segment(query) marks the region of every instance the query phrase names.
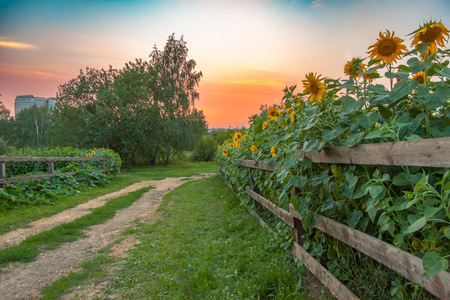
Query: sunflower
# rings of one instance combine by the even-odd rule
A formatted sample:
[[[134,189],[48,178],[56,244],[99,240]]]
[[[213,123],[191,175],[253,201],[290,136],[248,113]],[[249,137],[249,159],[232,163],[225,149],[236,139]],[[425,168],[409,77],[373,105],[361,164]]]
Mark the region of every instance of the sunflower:
[[[270,147],[272,148],[270,149],[272,157],[277,157],[276,153],[275,152],[275,148],[274,147]]]
[[[264,121],[266,122],[263,122],[262,126],[262,130],[265,130],[266,129],[268,125],[268,121]]]
[[[392,35],[388,29],[384,35],[381,31],[379,34],[379,38],[375,44],[371,45],[368,49],[372,49],[368,53],[371,59],[380,59],[386,63],[386,64],[390,64],[397,61],[401,56],[404,53],[402,52],[407,50],[406,46],[402,44],[404,40],[394,36],[395,32],[393,30]]]
[[[322,75],[316,76],[316,73],[310,73],[306,75],[306,80],[303,80],[304,92],[305,94],[310,93],[309,102],[310,100],[311,103],[314,98],[317,102],[321,102],[324,93],[326,89],[326,85],[322,82],[321,81],[320,76]]]
[[[242,138],[242,134],[239,132],[235,132],[234,137],[234,141],[237,142],[235,141],[239,142]]]
[[[268,116],[269,120],[277,120],[278,118],[278,113],[279,113],[276,107],[274,106],[275,107],[270,107],[268,111]]]
[[[446,41],[447,43],[449,36],[450,32],[441,22],[432,21],[423,24],[419,29],[412,33],[413,34],[412,41],[411,45],[417,47],[419,44],[430,43],[430,47],[428,47],[427,52],[435,53],[437,49],[436,46],[444,47]]]
[[[412,80],[416,80],[417,81],[421,84],[425,84],[425,73],[422,71],[416,74],[412,77]]]
[[[361,59],[359,58],[353,58],[352,60],[347,62],[344,67],[344,73],[348,76],[357,78],[362,76],[361,72],[365,72],[366,71],[366,67],[365,64],[363,64]]]
[[[258,151],[258,148],[254,145],[252,145],[251,148],[252,151],[254,152]]]
[[[228,154],[227,150],[222,150],[222,154],[225,156],[228,156]]]
[[[93,150],[90,152],[93,154],[97,153]]]
[[[86,154],[86,156],[88,159],[91,155],[90,154]]]

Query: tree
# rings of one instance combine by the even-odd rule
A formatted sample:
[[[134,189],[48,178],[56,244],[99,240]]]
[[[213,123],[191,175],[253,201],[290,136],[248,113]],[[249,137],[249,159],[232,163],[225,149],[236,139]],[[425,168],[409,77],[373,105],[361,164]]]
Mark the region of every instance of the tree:
[[[64,145],[73,145],[79,147],[108,147],[118,152],[127,165],[139,163],[154,163],[163,155],[168,163],[171,153],[191,148],[206,130],[206,124],[202,111],[195,110],[194,105],[199,96],[196,90],[203,73],[195,71],[196,61],[187,60],[188,49],[183,39],[177,40],[171,34],[163,51],[154,48],[149,61],[137,60],[126,63],[123,69],[96,70],[87,67],[85,72],[81,71],[77,77],[60,86],[57,95],[57,109],[56,122],[61,131],[57,140]]]
[[[17,147],[43,148],[50,145],[49,136],[49,131],[52,125],[52,120],[53,116],[46,106],[38,107],[35,104],[34,106],[20,110],[20,111],[15,118],[13,124],[13,128],[14,136],[10,138]]]

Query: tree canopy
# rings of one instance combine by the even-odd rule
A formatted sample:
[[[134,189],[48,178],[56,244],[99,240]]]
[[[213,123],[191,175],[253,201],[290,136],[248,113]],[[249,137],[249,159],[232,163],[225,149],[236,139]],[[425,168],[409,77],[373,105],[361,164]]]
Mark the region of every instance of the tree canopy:
[[[206,130],[206,122],[202,111],[196,109],[194,105],[199,96],[197,89],[203,73],[195,71],[196,61],[187,59],[188,49],[182,36],[178,41],[173,34],[168,39],[163,51],[155,46],[148,61],[140,59],[126,63],[122,69],[118,70],[111,67],[107,70],[86,67],[86,71],[80,70],[80,74],[58,88],[55,123],[58,130],[55,134],[55,144],[60,146],[91,147],[108,147],[118,152],[126,164],[148,163],[152,164],[162,157],[167,161],[172,153],[193,148],[196,142]]]

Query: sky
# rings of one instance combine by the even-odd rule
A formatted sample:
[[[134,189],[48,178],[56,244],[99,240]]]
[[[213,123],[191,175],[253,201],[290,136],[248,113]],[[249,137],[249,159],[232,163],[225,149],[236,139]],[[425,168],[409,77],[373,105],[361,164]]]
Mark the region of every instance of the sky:
[[[329,78],[344,78],[343,68],[346,62],[354,57],[366,57],[368,47],[376,42],[380,31],[395,31],[395,35],[405,40],[405,45],[410,46],[412,40],[407,35],[418,28],[420,24],[431,19],[441,20],[446,27],[450,27],[450,0],[227,0],[168,0],[164,1],[136,0],[105,0],[97,1],[75,0],[24,0],[8,1],[0,0],[0,101],[14,114],[14,100],[17,95],[31,94],[41,97],[55,97],[59,86],[79,74],[80,69],[113,67],[119,69],[136,58],[147,59],[155,46],[162,50],[168,38],[173,32],[178,40],[182,35],[189,50],[188,58],[197,61],[197,71],[202,71],[203,75],[198,90],[200,97],[195,106],[204,111],[209,128],[248,127],[248,117],[259,112],[260,105],[280,104],[285,86],[298,85],[297,91],[301,92],[306,73],[315,72]]]

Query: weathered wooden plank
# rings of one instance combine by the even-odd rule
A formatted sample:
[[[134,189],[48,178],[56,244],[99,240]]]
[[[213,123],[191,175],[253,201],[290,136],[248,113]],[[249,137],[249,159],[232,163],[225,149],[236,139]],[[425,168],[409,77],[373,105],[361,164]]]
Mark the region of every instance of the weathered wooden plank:
[[[326,217],[318,215],[315,227],[365,254],[398,273],[409,280],[413,280],[421,285],[429,292],[441,299],[450,299],[450,273],[445,271],[439,273],[434,276],[426,278],[421,278],[424,273],[422,259],[415,256],[390,244],[355,229],[349,227]],[[290,204],[289,210],[293,217],[301,220],[301,215],[294,209],[292,204]]]
[[[54,173],[54,161],[48,161],[48,173],[53,175]]]
[[[450,167],[450,137],[443,138],[439,138],[411,141],[392,142],[373,144],[360,144],[351,149],[345,146],[331,147],[323,149],[320,152],[314,151],[307,152],[298,158],[309,157],[315,163],[331,163],[344,164],[367,165],[384,165],[407,166],[442,167]],[[297,156],[301,150],[296,150]]]
[[[337,299],[347,300],[350,299],[360,299],[355,295],[344,285],[335,277],[312,256],[298,244],[299,243],[294,242],[292,248],[292,252],[295,257],[299,258],[306,267],[326,286]]]
[[[253,199],[258,202],[266,208],[276,215],[283,221],[289,225],[290,227],[294,227],[294,223],[293,216],[288,212],[277,206],[271,202],[260,195],[254,192],[249,189],[245,190],[249,196]]]
[[[240,166],[248,167],[254,169],[259,169],[268,171],[272,171],[279,165],[278,163],[269,165],[264,165],[260,162],[256,162],[252,160],[242,160],[240,164],[242,165]]]
[[[0,179],[5,178],[6,176],[6,163],[2,161],[0,161]]]
[[[3,161],[7,161],[5,162],[12,161],[82,161],[80,160],[89,161],[104,161],[109,160],[108,158],[100,157],[89,157],[91,158],[83,157],[26,157],[4,156],[0,156],[0,162]]]

